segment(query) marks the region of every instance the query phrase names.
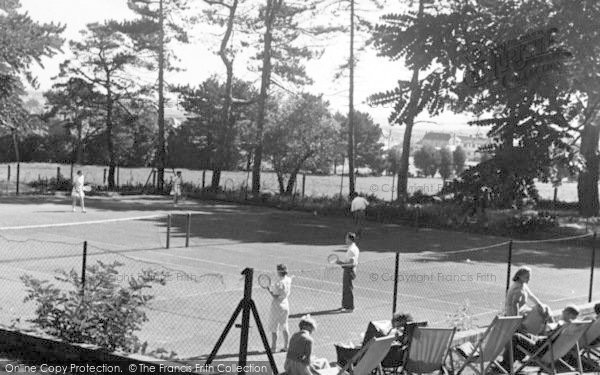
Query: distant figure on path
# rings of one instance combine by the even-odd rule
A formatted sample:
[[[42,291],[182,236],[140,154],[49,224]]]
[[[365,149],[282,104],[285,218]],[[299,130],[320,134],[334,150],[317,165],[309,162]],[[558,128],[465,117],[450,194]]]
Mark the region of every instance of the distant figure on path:
[[[81,204],[82,212],[84,213],[86,212],[84,202],[85,193],[84,192],[84,176],[81,170],[77,171],[77,175],[74,179],[73,184],[71,196],[72,196],[72,211],[75,212],[76,210],[77,199],[79,199]]]
[[[361,238],[362,230],[362,226],[366,216],[366,209],[369,204],[367,200],[356,193],[353,193],[351,197],[352,198],[351,205],[351,212],[353,217],[355,229],[354,227],[354,232]]]
[[[177,206],[178,202],[182,195],[182,182],[183,184],[181,171],[177,171],[175,179],[173,181],[172,194],[173,192],[174,205]]]

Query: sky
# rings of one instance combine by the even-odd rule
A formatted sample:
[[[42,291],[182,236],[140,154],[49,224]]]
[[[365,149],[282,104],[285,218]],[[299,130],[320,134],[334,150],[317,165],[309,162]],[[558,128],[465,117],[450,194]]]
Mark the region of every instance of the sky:
[[[85,28],[87,23],[100,22],[110,19],[120,20],[135,18],[133,12],[127,8],[127,0],[21,0],[23,11],[27,11],[33,19],[42,22],[57,22],[67,26],[63,36],[68,40],[77,40],[80,36],[79,31]],[[397,125],[390,126],[387,119],[390,113],[390,108],[372,108],[365,103],[366,98],[372,94],[394,88],[398,79],[408,79],[410,72],[399,62],[392,62],[376,55],[375,51],[367,50],[357,54],[359,60],[355,69],[355,109],[369,113],[382,128],[385,138],[385,143],[392,145],[400,142],[405,128]],[[184,84],[197,85],[210,76],[214,74],[224,77],[225,72],[221,61],[216,54],[222,29],[209,29],[204,25],[200,24],[188,30],[191,39],[188,45],[176,45],[172,48],[180,61],[177,65],[182,71],[167,73],[166,80],[172,84]],[[344,113],[348,112],[348,78],[334,79],[339,66],[347,61],[349,53],[349,40],[344,34],[317,43],[324,47],[324,52],[320,58],[307,62],[306,69],[315,83],[304,90],[317,94],[323,94],[334,109]],[[415,126],[415,133],[421,134],[427,131],[456,132],[460,134],[474,134],[478,130],[466,124],[473,117],[447,112],[435,118],[420,116],[418,120],[432,121],[436,123],[420,123]],[[63,45],[64,53],[43,60],[43,67],[34,66],[33,72],[37,76],[40,86],[36,91],[47,91],[52,85],[52,78],[58,74],[58,66],[62,61],[70,56],[68,44]],[[258,88],[260,77],[257,69],[247,69],[247,60],[237,57],[234,73],[245,79],[256,83]],[[401,12],[399,1],[389,0],[389,5],[383,11],[367,13],[367,17],[376,19],[380,13]],[[342,14],[338,17],[332,18],[330,22],[346,22]],[[155,74],[143,76],[148,80],[154,79]],[[198,5],[201,0],[190,0]]]

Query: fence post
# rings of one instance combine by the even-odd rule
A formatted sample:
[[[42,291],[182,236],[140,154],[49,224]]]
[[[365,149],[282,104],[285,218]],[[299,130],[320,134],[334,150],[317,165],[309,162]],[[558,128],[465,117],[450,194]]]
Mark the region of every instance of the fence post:
[[[169,249],[170,247],[170,241],[171,223],[171,215],[170,213],[167,217],[167,229],[166,244],[166,248]]]
[[[10,182],[11,172],[11,166],[9,165],[7,165],[7,170],[8,168],[7,175],[7,182]]]
[[[203,170],[202,175],[202,190],[204,190],[205,186],[205,180],[206,174],[206,170]]]
[[[395,264],[394,282],[393,295],[393,306],[392,317],[394,313],[395,315],[397,304],[397,295],[398,285],[399,265],[399,251],[396,251]]]
[[[20,163],[17,163],[17,167],[16,182],[16,195],[19,195],[19,191],[20,177]]]
[[[595,231],[592,236],[591,257],[590,275],[589,294],[588,299],[588,303],[591,303],[592,299],[593,289],[594,270],[595,266],[595,246],[597,235]]]
[[[152,173],[153,188],[156,189],[156,170],[153,170]]]
[[[118,189],[120,185],[120,168],[117,164],[116,169],[116,188]]]
[[[191,227],[191,213],[188,213],[187,216],[187,223],[186,234],[186,238],[185,247],[189,247],[189,243]]]
[[[513,242],[514,241],[510,240],[508,250],[507,269],[507,271],[506,292],[508,292],[510,285],[511,275],[512,255],[513,246]]]
[[[83,246],[83,257],[82,262],[81,287],[81,294],[83,298],[85,292],[86,274],[87,251],[87,241],[84,241]]]
[[[73,175],[74,167],[74,163],[71,163],[70,168],[70,178],[72,182],[73,180]]]
[[[105,167],[103,170],[103,184],[106,185],[107,173],[107,171]]]

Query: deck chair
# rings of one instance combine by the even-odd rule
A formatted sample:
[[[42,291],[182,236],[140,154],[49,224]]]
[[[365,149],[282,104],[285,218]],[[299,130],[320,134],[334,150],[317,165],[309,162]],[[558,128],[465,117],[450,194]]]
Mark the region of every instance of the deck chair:
[[[383,359],[381,364],[384,375],[395,375],[400,373],[402,367],[406,361],[410,347],[410,343],[414,332],[417,327],[426,327],[429,322],[424,321],[420,322],[411,322],[406,324],[405,331],[401,337],[400,342],[397,341],[393,343],[387,355]]]
[[[449,352],[456,329],[426,328],[417,327],[415,330],[410,344],[409,353],[404,366],[404,372],[409,373],[431,373],[437,371],[441,373],[447,373],[446,369],[444,365]]]
[[[566,367],[573,372],[577,370],[562,359],[573,347],[576,347],[577,364],[579,373],[583,375],[583,368],[579,351],[579,347],[578,343],[583,334],[588,330],[592,323],[590,320],[586,322],[573,322],[565,324],[547,338],[547,340],[538,348],[534,352],[530,352],[527,348],[517,344],[517,349],[524,353],[527,357],[521,362],[521,366],[515,372],[520,372],[524,367],[533,365],[539,367],[541,371],[553,374],[556,374],[556,363],[558,362]]]
[[[394,335],[377,338],[373,338],[367,345],[363,346],[357,354],[341,368],[331,368],[318,370],[319,375],[341,375],[345,374],[356,375],[369,375],[377,368],[381,374],[381,362],[388,352],[392,344],[395,339]]]
[[[600,360],[600,319],[596,319],[590,326],[584,334],[579,341],[580,351],[581,349],[581,355],[586,357],[591,360],[596,362]]]
[[[504,317],[496,316],[474,347],[470,342],[453,349],[458,354],[464,362],[458,371],[457,375],[461,374],[463,370],[468,367],[473,370],[476,374],[484,375],[492,364],[505,373],[507,373],[497,361],[498,356],[503,352],[507,345],[511,345],[512,341],[512,337],[523,321],[523,316],[512,316]],[[512,346],[510,351],[512,354]]]

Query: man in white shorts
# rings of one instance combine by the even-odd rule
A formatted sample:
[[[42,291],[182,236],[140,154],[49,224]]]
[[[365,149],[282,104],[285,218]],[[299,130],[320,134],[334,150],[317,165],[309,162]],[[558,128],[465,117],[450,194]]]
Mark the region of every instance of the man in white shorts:
[[[351,212],[353,217],[354,223],[355,229],[354,227],[354,232],[360,237],[362,233],[362,224],[366,216],[366,209],[369,204],[367,200],[356,193],[353,193],[352,197],[351,206]]]

